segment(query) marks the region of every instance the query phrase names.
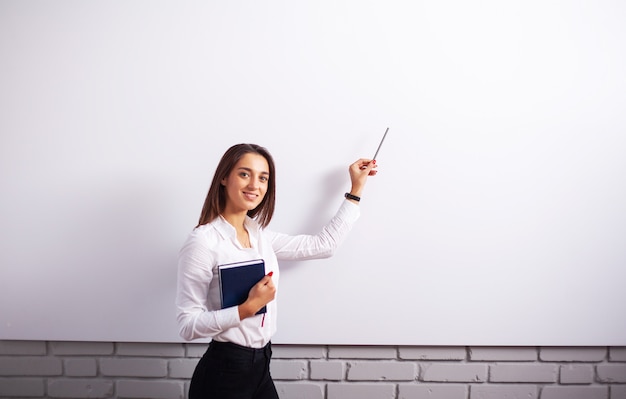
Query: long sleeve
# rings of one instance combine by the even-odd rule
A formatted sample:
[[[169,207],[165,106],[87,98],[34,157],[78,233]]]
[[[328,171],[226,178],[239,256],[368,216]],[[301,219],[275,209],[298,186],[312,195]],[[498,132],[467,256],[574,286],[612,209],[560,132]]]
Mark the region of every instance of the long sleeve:
[[[239,325],[240,321],[237,307],[222,309],[216,308],[209,303],[215,303],[215,298],[211,301],[212,296],[218,295],[217,299],[219,302],[219,290],[217,282],[214,278],[212,265],[215,263],[213,254],[198,236],[192,235],[180,251],[178,265],[178,278],[176,302],[179,333],[185,340],[208,337],[212,337],[228,329]]]
[[[290,235],[268,231],[274,252],[279,260],[312,259],[324,258],[332,256],[338,246],[342,243],[355,222],[360,215],[360,210],[359,206],[349,201],[343,201],[336,214],[322,229],[317,235]]]

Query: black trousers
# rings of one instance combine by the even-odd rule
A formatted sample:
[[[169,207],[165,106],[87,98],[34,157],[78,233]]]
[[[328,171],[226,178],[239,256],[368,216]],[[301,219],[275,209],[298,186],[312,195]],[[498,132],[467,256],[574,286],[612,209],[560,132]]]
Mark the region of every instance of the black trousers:
[[[260,349],[249,348],[234,344],[212,341],[205,353],[198,363],[192,376],[189,393],[189,399],[278,399],[278,395],[269,371],[270,360],[272,355],[271,343]]]

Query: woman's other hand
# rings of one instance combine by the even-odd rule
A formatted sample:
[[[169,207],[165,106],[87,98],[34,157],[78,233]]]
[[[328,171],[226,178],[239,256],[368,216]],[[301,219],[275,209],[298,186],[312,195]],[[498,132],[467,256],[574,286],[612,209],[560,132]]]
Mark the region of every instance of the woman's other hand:
[[[273,272],[271,272],[266,275],[255,285],[250,290],[246,301],[238,307],[240,320],[253,316],[264,306],[275,298],[276,288],[272,280],[272,276]]]

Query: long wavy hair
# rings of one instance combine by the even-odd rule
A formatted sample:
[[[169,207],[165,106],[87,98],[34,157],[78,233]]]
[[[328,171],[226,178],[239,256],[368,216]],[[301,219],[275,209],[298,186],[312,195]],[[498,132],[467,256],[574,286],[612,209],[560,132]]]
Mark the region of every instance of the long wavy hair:
[[[243,156],[249,153],[253,153],[263,156],[267,161],[269,168],[269,178],[267,191],[261,203],[255,208],[247,212],[248,217],[255,218],[262,227],[266,227],[270,222],[274,212],[275,206],[275,165],[272,156],[266,148],[255,144],[236,144],[228,149],[221,158],[216,170],[202,209],[198,224],[200,226],[209,223],[219,216],[225,209],[227,196],[225,188],[221,183],[223,179],[228,177],[235,166]]]

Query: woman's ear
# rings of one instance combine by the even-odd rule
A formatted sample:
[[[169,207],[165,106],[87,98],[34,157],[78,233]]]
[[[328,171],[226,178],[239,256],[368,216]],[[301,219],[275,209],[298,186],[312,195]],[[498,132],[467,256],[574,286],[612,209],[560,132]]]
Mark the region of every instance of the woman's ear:
[[[221,185],[224,186],[226,185],[227,179],[228,178],[223,178],[221,181]]]

